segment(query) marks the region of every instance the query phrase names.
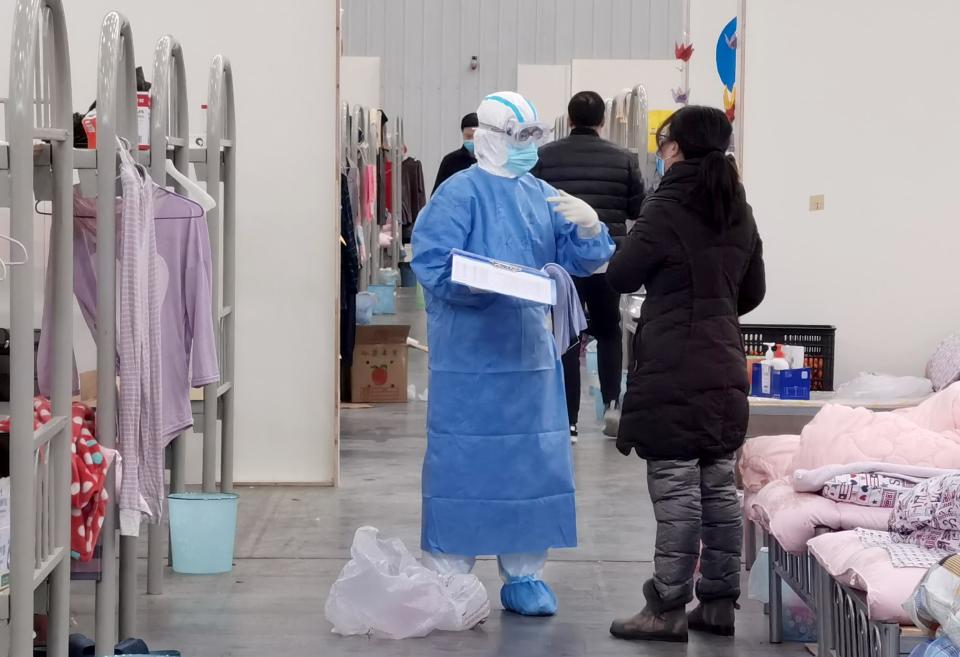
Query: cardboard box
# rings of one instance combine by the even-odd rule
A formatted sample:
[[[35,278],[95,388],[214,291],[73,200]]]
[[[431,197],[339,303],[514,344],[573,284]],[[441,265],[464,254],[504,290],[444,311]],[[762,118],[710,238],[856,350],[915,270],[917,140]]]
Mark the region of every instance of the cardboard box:
[[[401,403],[407,401],[407,383],[408,371],[407,346],[406,342],[411,328],[405,325],[371,325],[357,327],[356,343],[351,371],[351,401],[355,403]]]

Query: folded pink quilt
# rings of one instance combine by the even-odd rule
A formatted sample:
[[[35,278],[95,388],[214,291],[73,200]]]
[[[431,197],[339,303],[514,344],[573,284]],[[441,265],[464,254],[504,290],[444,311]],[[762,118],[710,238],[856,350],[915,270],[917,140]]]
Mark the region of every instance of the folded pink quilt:
[[[782,478],[792,473],[791,464],[799,447],[801,438],[797,435],[776,435],[758,437],[747,440],[741,451],[738,465],[744,489],[750,492],[757,492],[771,482]]]
[[[865,409],[831,405],[825,406],[803,430],[799,447],[793,458],[790,471],[811,470],[825,466],[871,461],[946,469],[960,469],[960,384],[955,384],[915,407],[892,412],[876,413]]]
[[[912,620],[902,605],[909,599],[926,572],[925,568],[897,568],[893,566],[888,551],[881,547],[865,548],[854,530],[821,535],[809,541],[809,551],[833,578],[850,587],[865,593],[871,620],[882,622],[894,622],[912,626]]]
[[[750,509],[748,515],[768,531],[784,549],[793,554],[801,554],[806,550],[807,542],[814,537],[818,528],[825,528],[833,530],[845,530],[861,528],[887,531],[892,510],[831,501],[819,495],[794,491],[788,479],[784,478],[770,484],[750,499]]]

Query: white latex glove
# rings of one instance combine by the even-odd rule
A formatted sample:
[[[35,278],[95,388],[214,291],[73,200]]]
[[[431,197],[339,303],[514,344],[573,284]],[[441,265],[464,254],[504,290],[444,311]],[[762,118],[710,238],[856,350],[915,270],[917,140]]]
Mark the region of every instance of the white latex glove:
[[[555,210],[563,216],[568,221],[577,225],[581,236],[594,236],[600,232],[600,222],[597,212],[586,202],[561,190],[558,196],[546,198],[548,202],[554,205]]]

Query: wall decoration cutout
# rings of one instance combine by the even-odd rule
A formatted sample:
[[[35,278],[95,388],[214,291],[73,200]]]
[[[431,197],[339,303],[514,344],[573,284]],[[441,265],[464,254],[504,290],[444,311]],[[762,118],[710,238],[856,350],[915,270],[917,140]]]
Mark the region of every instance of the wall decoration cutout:
[[[736,111],[736,67],[737,31],[737,19],[735,16],[723,29],[718,38],[716,48],[716,65],[718,75],[724,86],[723,97],[723,106],[729,120],[734,122]]]

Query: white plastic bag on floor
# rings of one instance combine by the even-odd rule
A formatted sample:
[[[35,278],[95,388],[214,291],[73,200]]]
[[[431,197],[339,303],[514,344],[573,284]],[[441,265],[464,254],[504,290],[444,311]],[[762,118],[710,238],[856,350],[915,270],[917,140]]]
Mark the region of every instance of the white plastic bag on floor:
[[[326,618],[334,625],[333,632],[343,635],[373,635],[381,638],[398,639],[426,636],[435,630],[456,631],[471,629],[486,619],[490,613],[489,599],[485,588],[476,576],[456,574],[442,577],[420,564],[399,539],[382,539],[374,527],[362,527],[356,532],[351,550],[351,559],[342,571],[330,591],[325,608]]]

